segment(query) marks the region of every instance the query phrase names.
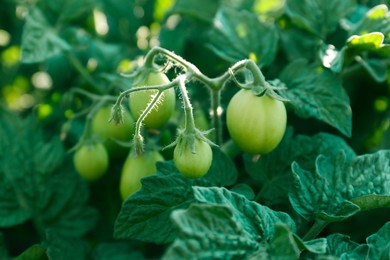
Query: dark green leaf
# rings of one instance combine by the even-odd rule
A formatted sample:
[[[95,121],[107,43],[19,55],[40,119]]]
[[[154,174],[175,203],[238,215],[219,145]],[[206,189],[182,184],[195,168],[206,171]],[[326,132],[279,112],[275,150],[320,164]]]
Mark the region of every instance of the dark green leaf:
[[[327,35],[335,31],[339,23],[340,19],[345,18],[353,11],[356,5],[355,0],[346,0],[341,2],[337,0],[286,0],[286,12],[298,26],[303,28],[325,40]]]
[[[369,194],[371,195],[366,195],[352,199],[351,198],[351,202],[357,205],[361,208],[362,211],[367,210],[378,208],[386,207],[390,207],[390,195],[383,195]]]
[[[330,134],[322,133],[315,135],[311,137],[302,135],[293,136],[291,128],[286,133],[282,141],[276,149],[270,153],[262,156],[255,163],[248,154],[244,156],[245,167],[247,171],[253,179],[260,183],[262,188],[261,195],[258,200],[268,205],[278,204],[286,202],[289,190],[293,181],[293,177],[291,169],[291,165],[295,160],[302,167],[311,171],[315,171],[315,160],[317,156],[321,154],[329,156],[333,156],[342,149],[350,159],[356,156],[354,152],[342,138]]]
[[[279,259],[292,260],[299,259],[300,250],[299,250],[298,246],[295,241],[294,237],[288,225],[278,223],[280,224],[275,224],[275,234],[270,243],[270,247],[268,251],[272,259]]]
[[[304,60],[298,60],[289,64],[281,73],[280,78],[286,85],[289,89],[284,93],[285,97],[292,101],[286,105],[290,105],[298,116],[305,118],[313,117],[326,123],[336,128],[342,133],[347,136],[351,136],[352,124],[352,113],[348,96],[342,85],[342,81],[329,71],[325,69],[309,64]]]
[[[215,53],[223,59],[229,62],[236,62],[243,59],[251,58],[258,64],[262,66],[271,64],[274,60],[277,52],[278,42],[278,36],[276,28],[273,24],[267,24],[259,20],[258,16],[252,13],[244,11],[238,11],[231,9],[225,8],[218,11],[214,20],[214,27],[212,31],[210,31],[210,47]]]
[[[229,190],[231,191],[240,194],[244,196],[249,200],[253,200],[255,197],[254,191],[253,190],[249,185],[242,183],[241,183],[234,186]]]
[[[313,59],[315,56],[319,45],[320,47],[321,40],[307,32],[301,29],[294,27],[288,27],[280,31],[281,46],[284,52],[290,61],[295,61],[293,60],[304,58],[308,60]]]
[[[349,217],[361,210],[359,206],[351,202],[355,200],[362,205],[365,210],[389,205],[387,196],[390,196],[390,176],[387,169],[390,162],[390,151],[380,151],[376,153],[364,155],[348,160],[343,152],[333,157],[318,156],[316,163],[316,171],[312,172],[306,171],[299,167],[297,163],[293,163],[293,170],[296,181],[294,187],[289,195],[291,203],[297,212],[307,219],[311,216],[323,219],[327,221],[339,221]],[[382,195],[382,197],[372,196],[373,195]]]
[[[110,243],[104,243],[100,244],[94,249],[93,254],[93,259],[96,260],[113,260],[134,259],[141,260],[145,259],[141,251],[139,251],[134,247],[125,242],[112,242]]]
[[[33,245],[27,249],[21,254],[14,258],[14,260],[47,260],[48,258],[47,254],[46,253],[46,248],[41,245]]]
[[[202,203],[223,205],[227,205],[232,211],[234,218],[243,228],[250,238],[255,241],[266,240],[266,241],[274,236],[274,223],[284,223],[290,226],[293,231],[295,231],[295,224],[288,214],[282,212],[278,212],[254,202],[247,200],[244,196],[230,191],[224,188],[208,187],[210,188],[197,187],[193,187],[195,198],[198,202]]]
[[[207,23],[211,23],[214,16],[217,10],[219,5],[219,1],[213,1],[211,2],[207,0],[177,0],[174,5],[169,12],[170,13],[175,13],[195,18]],[[207,8],[204,7],[207,6]]]
[[[2,146],[7,152],[0,156],[0,212],[0,227],[9,227],[20,224],[33,217],[38,231],[43,234],[46,229],[51,228],[61,232],[76,235],[83,235],[94,226],[96,219],[96,211],[86,205],[89,196],[88,188],[75,172],[69,161],[64,161],[64,148],[57,137],[48,142],[44,141],[43,135],[34,119],[28,118],[23,120],[11,115],[0,115],[0,139],[4,140]]]
[[[193,204],[187,210],[177,210],[172,213],[172,218],[179,231],[179,236],[174,242],[165,254],[163,259],[228,259],[245,258],[249,256],[251,252],[255,251],[258,245],[239,224],[234,218],[231,210],[228,206],[222,205]]]
[[[157,167],[158,171],[156,175],[142,179],[142,186],[141,190],[137,192],[125,201],[119,214],[115,224],[115,237],[122,238],[131,238],[158,243],[164,243],[173,241],[176,236],[176,232],[173,228],[170,218],[171,213],[176,209],[185,208],[194,202],[194,196],[192,190],[192,186],[219,186],[230,185],[234,183],[237,177],[237,172],[230,158],[229,158],[217,149],[213,149],[214,160],[209,172],[202,178],[193,180],[182,176],[172,162],[157,163]]]
[[[385,260],[390,258],[390,222],[387,222],[378,232],[374,234],[367,238],[367,243],[369,246],[369,253],[367,259],[376,259]]]
[[[362,58],[358,59],[359,63],[366,69],[373,78],[374,80],[378,82],[382,82],[386,81],[387,77],[387,65],[383,60],[375,59],[370,59],[366,61]]]
[[[368,247],[367,245],[360,245],[350,240],[348,236],[336,233],[327,237],[327,254],[337,257],[342,260],[353,259],[367,259]]]
[[[9,259],[8,252],[5,244],[4,237],[2,233],[0,233],[0,259],[4,259],[5,260]]]
[[[47,254],[49,259],[64,260],[72,259],[75,260],[80,260],[87,259],[87,255],[89,250],[88,244],[84,241],[77,237],[65,236],[59,233],[55,232],[49,229],[46,234],[46,238],[45,245],[47,248]]]
[[[91,12],[94,5],[95,0],[61,0],[53,1],[49,0],[41,1],[41,5],[43,5],[45,9],[49,11],[54,16],[57,18],[57,23],[64,24],[69,23],[75,20],[79,19],[83,19]]]
[[[59,37],[58,33],[55,28],[50,26],[50,25],[42,13],[38,8],[32,8],[26,18],[26,24],[24,25],[22,38],[21,49],[22,49],[21,56],[21,61],[26,63],[30,63],[41,62],[53,56],[57,55],[66,50],[70,50],[70,47],[68,43]]]

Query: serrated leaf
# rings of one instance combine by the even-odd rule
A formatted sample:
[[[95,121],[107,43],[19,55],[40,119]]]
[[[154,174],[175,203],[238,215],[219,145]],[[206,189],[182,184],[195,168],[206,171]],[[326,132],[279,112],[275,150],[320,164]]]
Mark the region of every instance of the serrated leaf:
[[[362,203],[364,209],[372,209],[383,205],[387,200],[382,201],[378,205],[378,201],[374,199],[357,199],[364,196],[375,195],[390,196],[390,176],[388,173],[388,165],[390,165],[390,151],[380,151],[376,153],[364,155],[348,160],[342,151],[337,156],[330,157],[318,156],[316,163],[316,172],[311,172],[304,170],[294,163],[292,167],[296,181],[294,187],[289,195],[290,201],[297,212],[308,220],[311,217],[319,218],[329,222],[342,220],[351,216],[362,209],[351,201],[355,200]]]
[[[367,259],[368,247],[367,245],[360,245],[355,242],[351,241],[349,236],[344,235],[336,233],[327,237],[327,254],[337,257],[341,260],[354,259]]]
[[[286,12],[292,19],[294,23],[323,39],[326,39],[326,36],[335,31],[340,20],[348,16],[354,9],[356,5],[356,0],[346,0],[341,2],[337,0],[286,0]]]
[[[232,9],[225,8],[218,11],[214,20],[214,26],[210,33],[210,48],[221,58],[229,62],[236,62],[251,57],[259,66],[270,65],[274,60],[277,52],[278,44],[278,35],[275,25],[261,22],[255,14],[245,11],[239,11]]]
[[[37,8],[31,9],[26,18],[26,22],[23,29],[22,39],[21,46],[21,61],[25,63],[34,63],[43,61],[60,53],[66,50],[70,50],[69,44],[61,38],[60,38],[56,29],[52,27],[46,19],[42,12]]]
[[[32,260],[30,259],[39,260],[44,260],[48,259],[48,257],[46,253],[46,248],[41,245],[33,245],[27,249],[21,254],[14,258],[14,260]]]
[[[64,260],[73,259],[78,260],[87,259],[87,255],[89,250],[89,247],[87,243],[81,239],[77,237],[67,236],[63,235],[52,230],[48,230],[46,233],[46,239],[44,244],[47,248],[47,254],[49,259]]]
[[[293,235],[288,225],[277,223],[275,226],[275,234],[270,243],[270,247],[268,251],[272,259],[279,259],[292,260],[299,259],[300,251],[296,243]]]
[[[51,228],[63,233],[78,236],[84,234],[94,226],[97,216],[95,210],[86,205],[89,194],[88,187],[74,171],[70,162],[64,160],[64,148],[58,138],[45,142],[37,122],[32,117],[22,120],[14,115],[0,115],[0,139],[4,140],[1,147],[8,151],[0,157],[0,227],[9,227],[20,224],[33,218],[38,232],[44,233],[46,229]]]
[[[342,85],[341,80],[328,70],[309,64],[304,60],[298,60],[291,63],[284,69],[280,75],[280,79],[285,83],[288,88],[284,93],[285,97],[292,101],[286,104],[290,106],[299,117],[306,118],[312,117],[322,121],[334,127],[348,137],[351,135],[352,127],[352,113],[348,96]]]
[[[176,230],[174,230],[170,218],[171,213],[177,209],[186,208],[195,201],[192,190],[192,186],[217,186],[232,185],[235,181],[237,177],[237,172],[233,163],[229,158],[217,149],[213,149],[214,160],[208,173],[203,177],[199,179],[190,179],[183,176],[179,173],[173,162],[158,163],[157,166],[158,171],[156,175],[142,179],[142,188],[132,196],[125,201],[117,218],[115,225],[114,235],[118,238],[129,238],[158,243],[165,243],[173,241],[176,236]]]
[[[372,235],[367,238],[367,243],[369,247],[369,250],[368,259],[378,259],[382,260],[389,259],[390,257],[390,222],[387,222],[378,232]]]
[[[267,205],[281,204],[286,202],[289,190],[293,181],[293,177],[291,169],[291,164],[295,161],[299,163],[303,168],[311,171],[315,171],[315,160],[317,156],[321,154],[329,156],[332,156],[341,150],[345,151],[348,158],[354,158],[356,155],[346,142],[346,141],[337,136],[325,133],[320,133],[311,137],[303,135],[293,136],[292,129],[288,129],[282,141],[276,149],[270,153],[262,156],[255,163],[249,155],[244,156],[245,169],[254,180],[261,184],[261,196],[257,199]]]
[[[225,259],[244,258],[249,256],[251,252],[255,251],[258,245],[244,230],[234,219],[231,209],[224,205],[193,204],[187,210],[177,210],[172,213],[172,218],[179,231],[179,236],[167,251],[163,259]]]
[[[195,199],[201,203],[224,205],[228,205],[232,211],[235,220],[238,221],[248,235],[250,237],[255,241],[268,240],[274,236],[274,223],[284,223],[290,226],[293,231],[295,231],[295,224],[289,215],[283,212],[278,212],[254,202],[247,200],[244,196],[230,191],[224,188],[210,187],[205,188],[201,187],[193,187]]]

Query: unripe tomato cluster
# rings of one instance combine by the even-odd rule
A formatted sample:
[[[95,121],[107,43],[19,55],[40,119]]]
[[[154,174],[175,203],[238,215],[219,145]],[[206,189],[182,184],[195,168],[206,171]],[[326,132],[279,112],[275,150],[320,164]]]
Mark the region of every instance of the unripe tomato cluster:
[[[265,154],[271,151],[280,143],[286,128],[287,115],[284,103],[271,97],[266,94],[259,96],[254,95],[251,90],[242,89],[235,94],[228,104],[226,115],[227,129],[232,139],[243,152],[256,155]],[[92,120],[92,131],[102,142],[100,143],[84,144],[74,153],[74,165],[80,176],[90,181],[96,180],[103,176],[109,166],[109,155],[115,156],[123,148],[114,141],[129,142],[134,132],[134,123],[141,115],[158,92],[158,90],[141,90],[130,93],[129,102],[130,112],[126,111],[123,116],[124,123],[117,126],[108,123],[112,107],[104,106],[99,109]],[[212,150],[209,143],[197,129],[186,131],[182,131],[177,140],[173,155],[173,160],[180,173],[189,178],[200,178],[208,172],[212,163]],[[156,162],[165,160],[158,151],[149,151],[137,156],[128,155],[123,165],[121,174],[119,191],[123,200],[141,188],[141,178],[154,174],[156,170]],[[174,112],[176,101],[175,91],[172,87],[163,92],[156,102],[156,106],[146,114],[143,123],[145,127],[154,129],[162,127],[167,123]],[[143,82],[139,83],[136,87],[164,85],[170,82],[165,74],[160,72],[150,72]]]

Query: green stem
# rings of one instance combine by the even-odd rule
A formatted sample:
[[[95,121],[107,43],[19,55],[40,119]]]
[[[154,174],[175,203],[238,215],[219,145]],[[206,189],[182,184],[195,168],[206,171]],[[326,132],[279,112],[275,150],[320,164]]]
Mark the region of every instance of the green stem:
[[[88,70],[83,66],[81,62],[73,53],[69,51],[65,54],[72,65],[80,74],[88,83],[96,89],[99,89],[99,85],[95,80],[90,74]]]
[[[320,219],[316,219],[316,220],[313,225],[308,232],[304,235],[303,240],[306,241],[311,240],[317,237],[321,232],[329,223],[329,222]]]
[[[185,132],[190,133],[194,132],[195,128],[196,128],[195,125],[193,113],[193,108],[189,98],[187,90],[185,84],[185,77],[180,76],[178,77],[179,81],[179,88],[181,92],[182,96],[182,101],[184,110],[185,122]]]
[[[222,142],[222,136],[223,132],[222,125],[222,117],[221,96],[221,90],[219,89],[211,89],[211,98],[212,118],[212,124],[214,129],[215,143],[219,146]]]

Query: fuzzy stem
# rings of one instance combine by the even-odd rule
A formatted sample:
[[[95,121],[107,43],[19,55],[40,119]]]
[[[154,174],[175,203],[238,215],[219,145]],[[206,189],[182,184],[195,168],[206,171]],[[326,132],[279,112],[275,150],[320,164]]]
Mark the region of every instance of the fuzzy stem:
[[[221,104],[221,90],[219,89],[211,89],[211,98],[212,118],[212,124],[214,129],[215,141],[216,144],[219,145],[222,143],[222,136],[223,132],[222,125],[222,111],[219,111],[222,109]]]
[[[187,90],[185,84],[185,77],[180,76],[178,77],[179,81],[179,88],[181,92],[182,96],[182,101],[184,110],[185,120],[185,132],[189,133],[194,132],[195,128],[196,128],[195,125],[193,113],[193,108],[189,98]]]

